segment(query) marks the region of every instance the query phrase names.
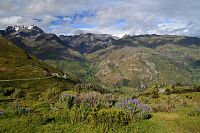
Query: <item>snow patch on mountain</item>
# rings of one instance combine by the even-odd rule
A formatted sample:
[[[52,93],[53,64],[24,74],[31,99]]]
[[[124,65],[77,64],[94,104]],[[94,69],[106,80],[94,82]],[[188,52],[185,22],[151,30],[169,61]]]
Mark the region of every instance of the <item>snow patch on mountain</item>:
[[[33,25],[32,25],[28,27],[29,30],[33,29]]]
[[[31,30],[33,30],[35,25],[27,26],[24,25],[20,26],[12,26],[12,29],[16,31],[17,32],[23,30],[28,30],[26,29]]]
[[[14,26],[15,31],[19,31],[20,28],[16,26],[15,28]]]

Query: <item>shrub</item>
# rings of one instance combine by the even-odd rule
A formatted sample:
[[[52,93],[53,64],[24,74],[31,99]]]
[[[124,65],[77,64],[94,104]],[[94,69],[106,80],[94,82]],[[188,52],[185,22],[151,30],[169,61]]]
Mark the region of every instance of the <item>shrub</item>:
[[[38,91],[36,92],[28,93],[26,96],[27,99],[32,100],[38,100],[39,98],[40,92]]]
[[[197,92],[200,92],[200,86],[197,87]]]
[[[188,101],[185,99],[179,99],[178,103],[179,101],[178,105],[185,107],[188,106]]]
[[[75,96],[68,94],[64,94],[61,100],[64,102],[66,102],[67,109],[68,107],[69,109],[72,108],[73,104],[74,106],[74,102]]]
[[[130,99],[126,100],[124,100],[121,104],[120,102],[119,107],[123,109],[123,111],[124,111],[130,114],[133,118],[140,119],[150,119],[151,117],[150,111],[150,107],[149,107],[146,105],[140,102],[140,104],[137,98],[134,98],[133,100],[132,96]]]
[[[152,106],[153,113],[154,112],[172,112],[174,108],[174,107],[165,103],[159,103]]]
[[[200,116],[200,108],[195,108],[194,110],[187,114],[190,116],[192,117],[199,116]]]
[[[90,92],[82,93],[77,96],[76,99],[76,104],[79,105],[84,104],[90,107],[94,107],[98,106],[99,102],[99,98],[101,94],[97,92],[92,91]]]
[[[191,99],[192,99],[192,96],[186,95],[186,98]]]
[[[41,98],[45,100],[57,101],[59,98],[61,91],[61,89],[57,87],[53,87],[53,88],[48,89],[44,92],[42,93],[42,97]]]
[[[15,104],[16,109],[16,113],[20,114],[27,113],[32,113],[33,111],[31,108],[27,107],[23,107],[18,103],[20,102],[16,102],[16,106]]]
[[[19,114],[28,113],[30,113],[34,111],[30,108],[26,107],[21,107],[17,110]]]
[[[109,108],[111,109],[102,109],[96,112],[91,113],[89,117],[89,118],[93,125],[98,125],[102,124],[108,127],[112,126],[113,125],[125,125],[131,122],[132,120],[130,116],[131,115],[129,115],[121,110],[113,108]]]
[[[94,111],[93,108],[86,106],[83,104],[79,106],[74,105],[71,109],[70,109],[68,114],[66,115],[68,115],[68,119],[71,124],[83,122],[90,122],[90,120],[88,118],[89,114],[90,114]]]
[[[168,95],[172,94],[171,93],[171,89],[167,88],[166,90],[165,88],[165,93]]]
[[[99,95],[99,106],[102,108],[108,108],[113,107],[116,103],[117,102],[113,96],[111,95],[113,94],[105,94],[103,95]]]
[[[0,89],[0,93],[1,93],[5,96],[11,96],[11,94],[15,92],[15,88],[9,87],[7,88],[2,88]]]
[[[174,100],[170,98],[166,99],[168,100],[161,99],[163,100],[159,101],[151,106],[152,107],[152,111],[155,112],[172,112],[175,108],[175,100]]]
[[[152,91],[152,98],[159,98],[159,91],[160,90],[156,89]]]
[[[82,104],[84,104],[91,107],[97,108],[101,109],[99,108],[109,108],[115,105],[116,101],[111,94],[102,94],[97,92],[91,91],[90,92],[82,93],[76,96],[74,102],[75,100],[75,102],[78,106]]]
[[[23,98],[25,95],[24,91],[20,89],[15,89],[15,93],[14,91],[13,96],[15,98]]]

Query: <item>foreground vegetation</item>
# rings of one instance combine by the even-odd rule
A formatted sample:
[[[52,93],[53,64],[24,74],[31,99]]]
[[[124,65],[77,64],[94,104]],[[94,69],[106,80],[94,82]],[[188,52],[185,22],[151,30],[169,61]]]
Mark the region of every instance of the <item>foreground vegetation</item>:
[[[129,93],[125,95],[126,92],[122,93],[101,93],[93,91],[77,91],[73,89],[69,90],[62,90],[58,87],[53,87],[42,92],[36,97],[31,93],[20,94],[18,90],[8,93],[4,90],[9,90],[12,88],[1,87],[0,118],[0,132],[75,132],[145,132],[160,133],[183,132],[187,133],[190,132],[200,132],[200,94],[197,86],[196,92],[185,92],[185,86],[174,86],[170,88],[172,92],[178,88],[184,90],[177,93],[169,93],[169,88],[163,88],[166,90],[161,93],[155,89],[150,88],[146,92],[136,96]],[[195,87],[191,88],[192,91]]]

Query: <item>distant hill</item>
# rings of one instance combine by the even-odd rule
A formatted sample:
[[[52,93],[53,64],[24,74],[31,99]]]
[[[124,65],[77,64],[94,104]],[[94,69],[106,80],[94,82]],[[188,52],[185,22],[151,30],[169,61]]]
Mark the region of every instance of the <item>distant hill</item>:
[[[167,35],[141,35],[133,36],[127,35],[121,38],[117,38],[106,34],[94,34],[90,33],[71,36],[66,36],[62,35],[58,37],[57,35],[46,33],[36,26],[28,27],[21,27],[13,26],[8,28],[4,31],[1,31],[2,36],[12,41],[27,52],[35,55],[52,66],[57,68],[62,71],[71,73],[87,81],[102,83],[102,84],[110,86],[126,86],[136,88],[145,88],[152,84],[158,83],[179,84],[193,85],[194,84],[200,84],[200,67],[199,63],[200,59],[200,38],[183,36]]]
[[[199,63],[200,57],[200,39],[195,37],[176,36],[162,35],[141,35],[139,36],[127,36],[117,40],[112,47],[108,47],[107,49],[99,51],[93,54],[92,61],[98,69],[96,76],[104,83],[122,86],[131,86],[141,88],[145,88],[149,85],[153,83],[165,83],[174,84],[178,83],[190,85],[195,84],[200,84],[200,77],[197,75],[200,75]],[[91,55],[88,56],[91,57]]]

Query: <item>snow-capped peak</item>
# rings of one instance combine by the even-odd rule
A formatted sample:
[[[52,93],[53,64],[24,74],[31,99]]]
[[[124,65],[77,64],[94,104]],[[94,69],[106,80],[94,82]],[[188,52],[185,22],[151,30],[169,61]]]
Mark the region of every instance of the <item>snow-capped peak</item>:
[[[22,30],[26,29],[31,30],[33,29],[35,25],[27,26],[24,25],[20,26],[13,26],[13,29],[16,31]]]
[[[29,30],[33,29],[33,25],[32,25],[28,27]]]
[[[29,33],[29,31],[32,35],[34,33],[35,34],[44,33],[44,31],[40,29],[40,28],[35,25],[25,26],[26,25],[23,25],[19,26],[9,26],[6,28],[6,32],[11,33],[17,33],[15,34],[23,32]]]
[[[14,27],[15,31],[19,31],[20,28],[17,26]]]

